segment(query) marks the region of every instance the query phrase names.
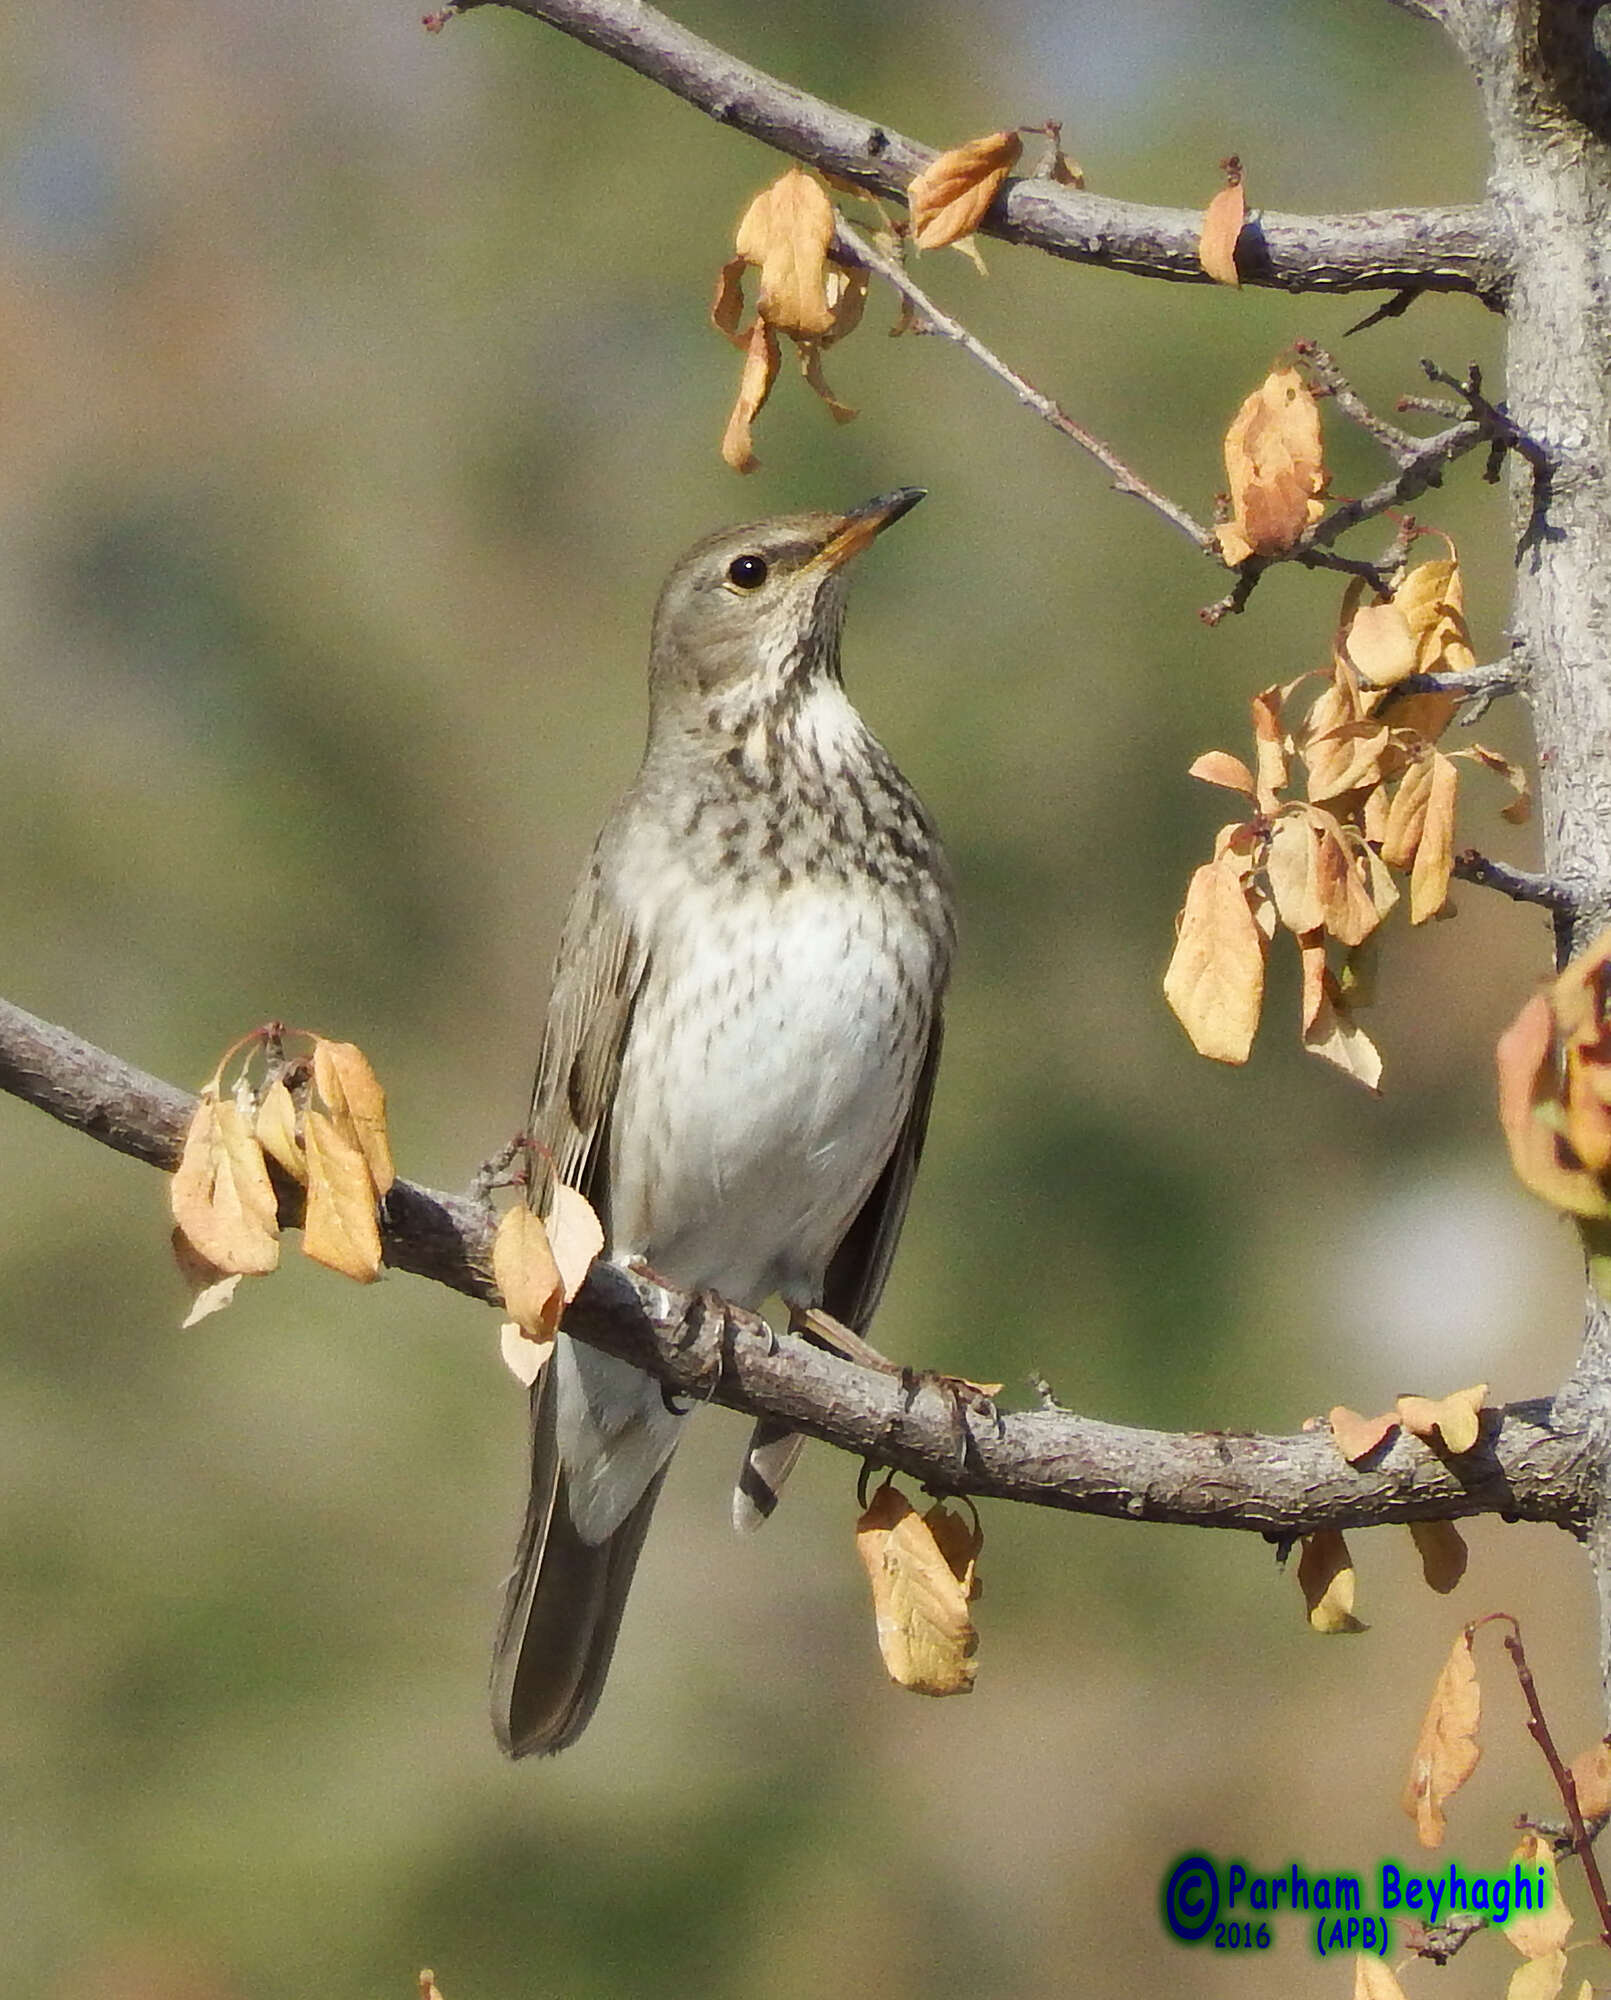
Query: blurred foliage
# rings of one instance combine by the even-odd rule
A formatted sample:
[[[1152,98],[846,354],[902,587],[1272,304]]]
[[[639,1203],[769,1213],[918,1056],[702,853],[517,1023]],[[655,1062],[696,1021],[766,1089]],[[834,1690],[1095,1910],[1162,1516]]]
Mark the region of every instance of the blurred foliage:
[[[637,748],[647,610],[678,550],[720,521],[924,483],[932,499],[866,562],[848,638],[852,687],[946,827],[963,887],[963,952],[931,1149],[878,1338],[890,1351],[1012,1383],[1039,1368],[1068,1404],[1138,1423],[1290,1427],[1311,1410],[1486,1376],[1501,1396],[1545,1389],[1570,1363],[1575,1283],[1570,1243],[1508,1186],[1491,1114],[1490,1043],[1545,956],[1541,919],[1462,892],[1459,922],[1390,939],[1378,1021],[1390,1094],[1373,1103],[1296,1051],[1290,983],[1244,1075],[1193,1058],[1158,993],[1175,907],[1222,810],[1183,770],[1200,748],[1244,746],[1248,693],[1323,659],[1338,594],[1327,580],[1280,573],[1217,632],[1196,621],[1217,575],[942,342],[884,339],[885,299],[829,371],[862,418],[840,432],[786,379],[758,431],[763,470],[741,487],[716,456],[737,362],[703,317],[740,206],[777,165],[764,152],[527,20],[480,10],[431,40],[408,7],[93,2],[0,21],[0,901],[10,997],[169,1077],[196,1082],[235,1034],[273,1015],[360,1041],[388,1081],[403,1172],[459,1184],[521,1117],[561,899]],[[988,1508],[981,1682],[969,1702],[924,1705],[882,1682],[851,1544],[854,1468],[813,1451],[770,1532],[735,1546],[724,1500],[742,1427],[717,1413],[694,1425],[643,1567],[608,1699],[584,1744],[551,1765],[504,1768],[482,1717],[484,1661],[520,1504],[525,1420],[484,1312],[404,1278],[366,1294],[299,1267],[184,1335],[154,1177],[0,1100],[6,1235],[0,1250],[0,1756],[8,1819],[0,1920],[14,1990],[55,2000],[402,2000],[427,1962],[450,2000],[554,1994],[1047,1996],[1080,1989],[1341,1993],[1289,1924],[1257,1963],[1185,1953],[1160,1932],[1155,1888],[1182,1847],[1339,1870],[1409,1847],[1395,1798],[1426,1692],[1456,1621],[1501,1602],[1521,1615],[1564,1742],[1595,1734],[1588,1593],[1565,1538],[1485,1523],[1454,1606],[1421,1591],[1406,1537],[1359,1537],[1366,1637],[1322,1645],[1261,1544]],[[1474,197],[1485,173],[1471,90],[1434,30],[1374,0],[1100,8],[1092,0],[916,5],[767,10],[702,0],[684,18],[782,75],[935,143],[1057,115],[1097,190],[1192,207],[1239,151],[1255,206],[1349,208]],[[1241,397],[1296,335],[1336,345],[1362,306],[1130,282],[989,245],[989,282],[943,254],[922,275],[979,333],[1201,515],[1222,478],[1217,440]],[[1417,356],[1497,362],[1496,327],[1471,303],[1433,300],[1346,346],[1347,367],[1378,408],[1418,385]],[[1422,512],[1461,538],[1482,656],[1504,643],[1505,511],[1468,463]],[[1542,1778],[1501,1698],[1492,1755],[1456,1812],[1453,1853],[1495,1865]],[[1338,491],[1374,480],[1373,452],[1329,417]],[[1471,1951],[1436,1990],[1496,1985]],[[1466,835],[1529,857],[1497,820]]]

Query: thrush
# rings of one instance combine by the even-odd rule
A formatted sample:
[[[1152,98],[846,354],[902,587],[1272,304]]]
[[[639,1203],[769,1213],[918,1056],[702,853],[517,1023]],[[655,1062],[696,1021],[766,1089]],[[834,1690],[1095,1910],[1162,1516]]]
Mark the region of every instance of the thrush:
[[[534,1159],[590,1198],[604,1224],[607,1256],[756,1311],[775,1295],[797,1314],[817,1307],[860,1334],[879,1304],[928,1124],[954,930],[948,867],[930,816],[845,695],[839,659],[849,564],[924,494],[905,487],[844,514],[809,513],[737,527],[703,540],[675,566],[659,597],[651,635],[648,742],[638,775],[600,834],[563,926],[530,1115]],[[496,1644],[492,1683],[495,1732],[511,1756],[562,1749],[587,1726],[605,1681],[636,1561],[683,1422],[651,1376],[562,1335],[532,1391],[532,1491]],[[768,1514],[801,1440],[764,1420],[755,1430],[735,1495],[735,1521],[746,1526]]]

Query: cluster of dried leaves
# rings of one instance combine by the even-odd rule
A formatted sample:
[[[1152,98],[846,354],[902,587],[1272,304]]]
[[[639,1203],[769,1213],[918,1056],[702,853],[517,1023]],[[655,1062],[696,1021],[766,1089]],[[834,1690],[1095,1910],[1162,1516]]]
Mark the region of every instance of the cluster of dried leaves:
[[[552,1180],[546,1218],[525,1202],[514,1204],[502,1216],[494,1238],[493,1274],[510,1318],[501,1328],[502,1353],[511,1371],[529,1388],[536,1380],[552,1352],[563,1309],[573,1299],[604,1244],[604,1232],[595,1211],[578,1190]]]
[[[1421,925],[1444,912],[1454,859],[1454,823],[1461,761],[1502,776],[1514,795],[1502,815],[1516,824],[1531,810],[1525,777],[1511,762],[1477,745],[1447,753],[1438,746],[1459,704],[1452,694],[1399,690],[1411,676],[1457,672],[1473,667],[1458,560],[1451,544],[1448,557],[1401,567],[1390,595],[1368,601],[1364,580],[1349,581],[1326,669],[1260,691],[1252,700],[1253,766],[1223,750],[1204,753],[1190,774],[1240,795],[1250,810],[1217,834],[1213,858],[1192,876],[1163,990],[1200,1053],[1229,1064],[1246,1062],[1261,1014],[1268,949],[1279,929],[1295,936],[1302,970],[1301,1033],[1304,1047],[1374,1090],[1382,1073],[1379,1054],[1354,1017],[1369,996],[1372,949],[1378,927],[1408,888],[1410,922]],[[1324,484],[1315,400],[1294,369],[1281,368],[1245,403],[1226,439],[1235,515],[1221,530],[1228,560],[1237,547],[1259,555],[1291,544],[1304,531]]]
[[[378,1207],[394,1178],[382,1088],[357,1046],[271,1025],[248,1036],[228,1050],[200,1095],[170,1187],[174,1253],[194,1296],[187,1326],[229,1304],[241,1276],[266,1274],[277,1267],[280,1248],[279,1201],[268,1162],[303,1189],[302,1242],[307,1256],[361,1282],[372,1282],[382,1267]],[[287,1058],[286,1041],[308,1044],[307,1052]],[[237,1063],[237,1074],[226,1088],[225,1075]]]
[[[857,413],[834,396],[822,373],[823,353],[858,327],[867,298],[868,274],[833,254],[836,216],[826,184],[812,173],[795,165],[754,198],[738,224],[734,256],[721,269],[711,312],[713,325],[745,355],[739,391],[722,440],[722,458],[741,474],[756,469],[752,428],[779,375],[782,338],[794,345],[804,377],[838,423],[848,422]],[[880,207],[879,247],[900,258],[909,242],[920,249],[965,248],[1023,151],[1019,133],[1006,130],[970,141],[939,155],[908,187],[909,220],[893,224]],[[1046,127],[1053,140],[1049,177],[1072,182],[1080,178],[1061,153],[1054,128]],[[753,318],[744,326],[746,276],[757,273]],[[912,321],[904,310],[893,331],[905,331]],[[840,192],[859,194],[852,184],[832,182]]]
[[[975,1510],[966,1516],[946,1501],[936,1501],[921,1515],[888,1479],[884,1481],[857,1522],[856,1542],[871,1585],[879,1647],[887,1670],[898,1686],[935,1697],[970,1692],[974,1681],[977,1635],[968,1606],[980,1594],[976,1567],[984,1536]]]
[[[1497,1044],[1500,1114],[1516,1173],[1528,1188],[1557,1208],[1589,1222],[1611,1220],[1611,1033],[1607,1021],[1608,992],[1611,988],[1611,931],[1606,931],[1548,986],[1530,999]]]
[[[1327,1420],[1338,1449],[1351,1464],[1359,1464],[1381,1450],[1398,1430],[1407,1430],[1447,1456],[1460,1457],[1474,1449],[1481,1438],[1481,1416],[1489,1386],[1480,1383],[1435,1399],[1409,1394],[1398,1396],[1394,1410],[1370,1419],[1344,1406],[1334,1407]],[[1298,1578],[1311,1628],[1326,1636],[1367,1630],[1354,1614],[1356,1579],[1351,1555],[1342,1532],[1330,1528],[1302,1538]],[[1454,1590],[1466,1571],[1468,1554],[1463,1538],[1451,1520],[1412,1522],[1410,1529],[1428,1586],[1442,1595]],[[1314,1419],[1305,1428],[1318,1427]]]

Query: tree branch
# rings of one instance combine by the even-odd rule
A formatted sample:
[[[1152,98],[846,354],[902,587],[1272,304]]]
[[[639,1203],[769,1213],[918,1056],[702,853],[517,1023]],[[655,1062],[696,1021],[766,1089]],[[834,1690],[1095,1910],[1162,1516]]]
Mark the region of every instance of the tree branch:
[[[639,0],[503,0],[517,10],[560,30],[670,91],[707,115],[801,161],[879,194],[903,200],[910,180],[935,156],[933,151],[890,129],[812,96],[750,66]],[[1465,292],[1492,303],[1506,286],[1510,262],[1509,237],[1491,205],[1473,205],[1312,216],[1259,212],[1249,219],[1237,252],[1243,282],[1301,293],[1393,289]],[[1010,181],[981,228],[987,233],[1081,263],[1183,283],[1210,283],[1197,260],[1201,214],[1117,201],[1032,177]],[[486,0],[455,0],[427,22],[437,27]]]
[[[1311,1531],[1490,1513],[1582,1529],[1594,1505],[1595,1475],[1590,1433],[1546,1402],[1521,1402],[1486,1414],[1483,1439],[1471,1453],[1444,1459],[1403,1433],[1367,1468],[1346,1464],[1325,1428],[1286,1437],[1214,1432],[1175,1434],[1105,1424],[1047,1404],[1028,1412],[999,1413],[941,1375],[886,1374],[855,1364],[715,1301],[678,1292],[644,1273],[596,1264],[565,1318],[573,1335],[649,1370],[676,1392],[773,1417],[853,1454],[906,1472],[930,1487],[1113,1517],[1237,1529],[1283,1539]],[[55,1026],[0,1001],[0,1087],[121,1152],[167,1170],[176,1164],[195,1099]],[[492,1213],[483,1202],[399,1181],[385,1201],[382,1219],[386,1263],[496,1304],[491,1271]],[[286,1224],[295,1221],[295,1197],[288,1194]]]

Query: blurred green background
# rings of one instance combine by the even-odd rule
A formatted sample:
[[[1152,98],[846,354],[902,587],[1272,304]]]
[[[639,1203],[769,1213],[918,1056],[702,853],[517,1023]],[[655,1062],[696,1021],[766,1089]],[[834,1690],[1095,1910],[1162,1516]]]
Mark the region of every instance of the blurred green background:
[[[738,360],[703,321],[734,219],[778,161],[558,35],[488,7],[431,39],[403,0],[26,3],[0,23],[0,991],[161,1074],[195,1085],[235,1035],[274,1015],[359,1041],[388,1083],[402,1171],[457,1186],[522,1117],[562,898],[638,747],[647,613],[680,548],[723,521],[924,483],[932,498],[864,563],[847,643],[851,688],[942,821],[961,876],[963,946],[931,1147],[877,1338],[891,1352],[1015,1385],[1039,1368],[1071,1406],[1136,1423],[1292,1428],[1309,1412],[1487,1378],[1501,1397],[1546,1390],[1571,1364],[1577,1280],[1570,1237],[1511,1187],[1491,1116],[1490,1044],[1547,957],[1542,919],[1464,890],[1458,922],[1391,937],[1375,1026],[1389,1065],[1380,1102],[1296,1052],[1290,966],[1246,1073],[1195,1059],[1158,992],[1181,892],[1225,810],[1184,768],[1205,747],[1246,748],[1246,695],[1324,660],[1336,587],[1283,572],[1217,632],[1194,614],[1221,586],[1188,547],[940,341],[885,339],[886,298],[828,370],[861,419],[842,431],[788,378],[759,426],[760,473],[740,482],[716,456]],[[742,1422],[715,1412],[692,1426],[642,1567],[609,1694],[585,1741],[555,1763],[505,1766],[483,1716],[487,1652],[523,1495],[525,1401],[497,1361],[494,1315],[402,1276],[364,1293],[298,1261],[188,1333],[156,1176],[0,1100],[0,1274],[0,1919],[8,1992],[60,2000],[402,2000],[428,1962],[449,2000],[676,1995],[1344,1994],[1289,1922],[1259,1960],[1186,1952],[1161,1933],[1156,1887],[1182,1848],[1334,1872],[1412,1849],[1396,1798],[1429,1684],[1460,1620],[1502,1605],[1520,1616],[1563,1745],[1598,1733],[1589,1582],[1564,1535],[1481,1523],[1459,1596],[1431,1598],[1402,1533],[1357,1537],[1365,1637],[1323,1644],[1262,1543],[988,1507],[979,1687],[967,1702],[923,1703],[884,1682],[852,1542],[854,1467],[813,1448],[774,1527],[741,1546],[726,1525]],[[1100,192],[1198,206],[1239,151],[1254,203],[1292,211],[1474,198],[1485,173],[1471,89],[1435,30],[1377,1],[866,3],[775,11],[691,0],[681,18],[793,81],[936,144],[1054,116]],[[1334,344],[1368,306],[1136,283],[992,246],[989,281],[942,253],[921,276],[986,339],[1200,515],[1223,480],[1218,439],[1240,399],[1295,336]],[[1550,1803],[1515,1693],[1493,1667],[1488,1761],[1456,1809],[1450,1851],[1468,1870],[1499,1864],[1516,1810]],[[1473,303],[1431,301],[1345,345],[1347,367],[1378,408],[1420,385],[1416,357],[1499,360],[1495,324]],[[1505,509],[1468,461],[1424,514],[1461,538],[1479,658],[1504,646]],[[1497,1992],[1510,1954],[1489,1940],[1414,1990]],[[1380,460],[1329,417],[1337,491],[1373,483]],[[1530,860],[1476,782],[1461,835]],[[1519,720],[1495,713],[1479,734],[1524,755]]]

